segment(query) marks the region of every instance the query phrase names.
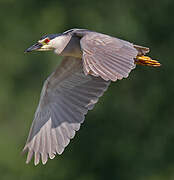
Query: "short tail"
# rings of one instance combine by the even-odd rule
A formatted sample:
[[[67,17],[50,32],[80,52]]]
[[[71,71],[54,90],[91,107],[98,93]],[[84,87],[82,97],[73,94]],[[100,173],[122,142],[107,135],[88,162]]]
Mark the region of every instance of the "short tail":
[[[137,57],[135,59],[135,64],[140,65],[149,66],[158,67],[162,65],[156,60],[152,60],[150,57],[142,55],[137,55]]]

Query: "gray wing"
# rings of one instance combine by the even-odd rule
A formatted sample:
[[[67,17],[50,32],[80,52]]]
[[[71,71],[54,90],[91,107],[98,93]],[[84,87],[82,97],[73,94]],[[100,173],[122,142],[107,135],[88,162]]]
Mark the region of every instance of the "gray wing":
[[[34,164],[37,165],[41,158],[44,165],[47,161],[48,157],[54,158],[56,154],[61,154],[70,141],[74,136],[76,131],[78,131],[82,122],[83,122],[88,110],[92,109],[94,105],[98,100],[99,97],[103,95],[104,92],[107,88],[110,82],[111,81],[105,81],[101,78],[97,78],[90,75],[86,76],[83,71],[81,59],[77,59],[70,57],[65,57],[60,66],[51,75],[45,82],[42,90],[41,95],[40,101],[37,109],[35,115],[29,134],[26,144],[23,151],[25,152],[28,151],[28,154],[26,162],[27,164],[32,158],[32,156],[35,156]]]
[[[95,76],[99,76],[103,78],[105,80],[110,80],[115,81],[118,79],[127,78],[131,70],[135,68],[134,59],[137,56],[138,52],[137,50],[132,43],[123,40],[99,33],[95,32],[90,32],[85,31],[83,34],[83,31],[76,31],[76,35],[80,37],[81,37],[80,44],[81,44],[81,48],[83,52],[83,67],[85,74],[91,74]]]

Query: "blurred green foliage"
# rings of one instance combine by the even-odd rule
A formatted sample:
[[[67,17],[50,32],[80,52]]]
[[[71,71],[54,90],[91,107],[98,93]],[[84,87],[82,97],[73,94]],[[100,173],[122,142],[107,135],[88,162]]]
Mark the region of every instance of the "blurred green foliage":
[[[128,0],[122,0],[98,1],[92,0],[76,1],[70,0],[66,1],[54,0],[44,1],[46,0],[0,0],[0,58],[1,56],[0,65],[1,72],[0,79],[1,84],[0,93],[0,180],[44,180],[48,179],[65,180],[104,180],[108,179],[113,180],[174,180],[174,121],[173,117],[174,109],[173,101],[174,97],[174,68],[173,57],[174,25],[173,21],[174,15],[174,0],[154,0],[150,1]],[[47,77],[55,68],[61,59],[51,52],[41,53],[23,54],[24,50],[45,34],[62,32],[68,29],[75,28],[84,28],[112,35],[135,43],[139,45],[147,46],[151,48],[150,56],[159,60],[164,65],[160,68],[137,67],[130,75],[129,78],[112,84],[109,89],[101,99],[94,109],[88,113],[85,121],[80,130],[61,156],[56,156],[55,160],[50,160],[44,167],[41,163],[36,167],[31,163],[28,165],[25,164],[26,157],[20,155],[28,133],[39,98],[41,89],[43,82]]]

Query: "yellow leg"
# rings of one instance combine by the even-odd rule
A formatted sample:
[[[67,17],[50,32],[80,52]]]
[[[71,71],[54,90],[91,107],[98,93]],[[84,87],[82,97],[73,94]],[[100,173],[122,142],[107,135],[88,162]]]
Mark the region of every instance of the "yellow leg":
[[[162,65],[156,60],[152,60],[150,57],[146,56],[142,56],[144,55],[140,56],[138,55],[135,59],[135,64],[141,65],[148,66],[158,67]]]

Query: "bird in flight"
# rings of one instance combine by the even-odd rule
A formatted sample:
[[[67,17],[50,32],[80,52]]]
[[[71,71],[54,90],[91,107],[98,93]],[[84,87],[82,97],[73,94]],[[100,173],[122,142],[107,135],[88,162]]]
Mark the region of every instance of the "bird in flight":
[[[132,69],[136,68],[136,64],[141,65],[157,67],[161,65],[158,61],[154,60],[147,56],[144,55],[149,52],[149,48],[140,46],[108,35],[84,29],[72,29],[59,34],[55,34],[45,35],[32,46],[24,51],[26,52],[37,51],[46,51],[53,50],[58,55],[63,56],[63,59],[61,63],[57,68],[47,79],[44,83],[40,98],[39,104],[35,113],[34,119],[32,123],[27,141],[23,151],[28,153],[26,163],[29,163],[34,155],[34,164],[37,165],[41,160],[44,165],[47,162],[48,158],[53,159],[56,154],[61,154],[69,143],[71,139],[75,136],[75,132],[79,130],[81,124],[84,120],[88,110],[91,110],[98,101],[99,97],[106,91],[111,81],[115,81],[127,78]]]

